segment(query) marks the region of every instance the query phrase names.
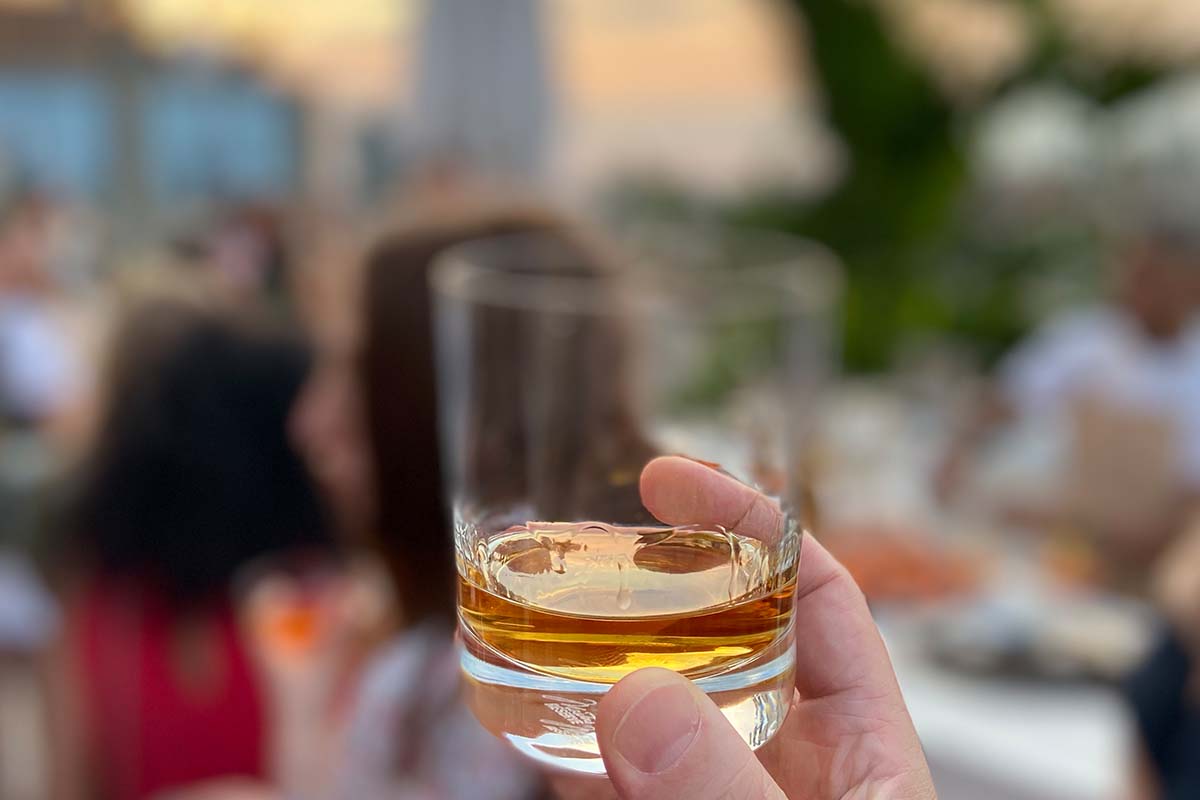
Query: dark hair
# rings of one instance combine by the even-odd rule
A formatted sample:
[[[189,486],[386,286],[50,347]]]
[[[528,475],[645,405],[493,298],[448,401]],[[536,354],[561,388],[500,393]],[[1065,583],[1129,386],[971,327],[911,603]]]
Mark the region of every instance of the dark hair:
[[[369,256],[364,287],[365,329],[362,369],[364,404],[376,479],[377,513],[375,537],[391,572],[407,619],[453,624],[455,563],[439,451],[429,270],[438,255],[456,245],[498,236],[536,234],[559,240],[579,257],[572,262],[585,274],[601,269],[563,225],[535,216],[512,214],[463,224],[414,230],[390,237]],[[478,448],[470,454],[473,469],[491,476],[494,491],[510,500],[528,489],[519,470],[505,470],[503,466],[519,461],[520,438],[506,410],[521,399],[508,388],[514,332],[510,320],[502,315],[491,319],[478,334],[480,385],[495,402],[490,420],[474,420],[486,428],[472,433]],[[618,334],[594,327],[570,340],[586,358],[612,364],[606,390],[592,389],[592,397],[574,397],[556,412],[603,416],[620,459],[640,467],[653,451],[633,425],[620,380],[611,380],[622,357]],[[563,468],[562,479],[549,488],[574,510],[599,505],[602,498],[569,481],[575,472]],[[581,457],[583,441],[562,441],[554,454],[558,465],[570,465]],[[631,505],[644,514],[634,485]]]
[[[454,622],[453,585],[455,570],[439,452],[435,368],[428,272],[437,255],[456,244],[481,238],[551,227],[551,223],[530,218],[504,218],[400,232],[385,240],[368,258],[364,287],[364,342],[361,367],[365,410],[377,490],[375,532],[377,544],[392,576],[402,609],[410,621]]]
[[[309,476],[287,438],[287,417],[310,364],[310,353],[297,341],[252,329],[178,301],[160,300],[144,304],[125,319],[117,334],[111,354],[109,392],[92,451],[84,461],[77,490],[66,519],[71,534],[81,542],[87,567],[100,575],[149,581],[177,603],[198,603],[224,596],[235,572],[257,556],[309,546],[325,546],[331,541],[322,507]]]

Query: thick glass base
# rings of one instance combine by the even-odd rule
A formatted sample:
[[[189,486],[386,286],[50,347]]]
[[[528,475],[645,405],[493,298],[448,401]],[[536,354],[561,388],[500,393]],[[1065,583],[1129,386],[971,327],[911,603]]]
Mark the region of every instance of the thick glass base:
[[[466,701],[482,724],[490,731],[512,743],[520,752],[553,769],[598,775],[606,773],[595,735],[595,707],[612,684],[571,680],[535,672],[503,658],[477,641],[467,641],[462,654]],[[756,750],[777,734],[790,708],[793,692],[795,659],[792,629],[786,635],[754,658],[724,672],[699,678],[695,682],[719,707],[745,741]]]

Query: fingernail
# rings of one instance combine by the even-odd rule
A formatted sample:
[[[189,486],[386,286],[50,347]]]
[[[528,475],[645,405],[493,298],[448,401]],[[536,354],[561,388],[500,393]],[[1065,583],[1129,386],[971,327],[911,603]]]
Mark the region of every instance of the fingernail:
[[[680,457],[707,467],[715,471],[725,473],[724,469],[720,463],[709,461],[685,454],[676,454]]]
[[[692,694],[685,685],[668,685],[653,689],[627,709],[613,735],[614,746],[625,761],[642,773],[649,774],[661,772],[676,763],[695,739],[700,725],[700,711]]]

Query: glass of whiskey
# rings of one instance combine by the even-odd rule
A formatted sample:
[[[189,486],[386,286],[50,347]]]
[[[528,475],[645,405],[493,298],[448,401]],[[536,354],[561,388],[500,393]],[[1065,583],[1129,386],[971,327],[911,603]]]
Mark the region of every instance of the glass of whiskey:
[[[433,273],[443,470],[452,497],[465,698],[482,725],[548,767],[600,775],[604,770],[594,731],[596,704],[614,683],[643,666],[679,671],[710,695],[748,744],[758,748],[777,732],[792,702],[794,669],[793,592],[806,519],[808,430],[832,357],[832,313],[837,297],[837,273],[831,258],[815,246],[784,236],[706,228],[624,238],[622,249],[550,227],[541,232],[497,237],[458,247],[442,256]]]

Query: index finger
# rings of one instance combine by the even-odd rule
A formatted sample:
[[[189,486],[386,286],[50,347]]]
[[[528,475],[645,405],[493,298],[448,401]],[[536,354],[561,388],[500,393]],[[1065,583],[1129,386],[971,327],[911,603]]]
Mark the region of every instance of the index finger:
[[[798,641],[807,645],[797,648],[797,684],[806,698],[876,692],[899,697],[888,657],[862,593],[841,564],[807,535],[798,569],[795,597]],[[717,525],[739,534],[773,544],[781,538],[786,520],[777,502],[709,465],[680,456],[654,458],[642,471],[640,487],[643,504],[657,518],[668,525]]]
[[[777,502],[730,476],[701,462],[680,456],[665,456],[654,459],[643,468],[640,480],[640,491],[643,504],[659,520],[669,525],[715,525],[732,532],[769,543],[778,541],[784,530],[785,517]]]

